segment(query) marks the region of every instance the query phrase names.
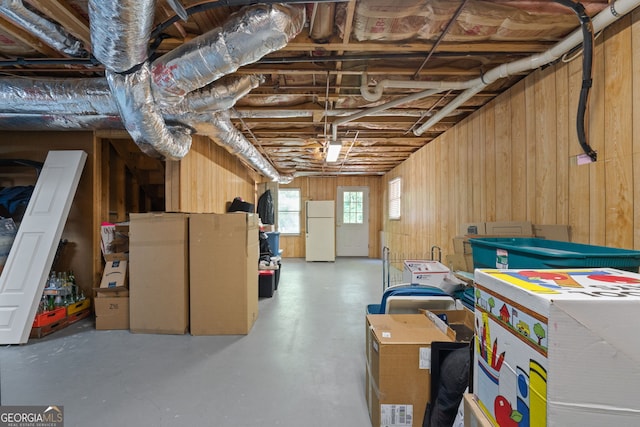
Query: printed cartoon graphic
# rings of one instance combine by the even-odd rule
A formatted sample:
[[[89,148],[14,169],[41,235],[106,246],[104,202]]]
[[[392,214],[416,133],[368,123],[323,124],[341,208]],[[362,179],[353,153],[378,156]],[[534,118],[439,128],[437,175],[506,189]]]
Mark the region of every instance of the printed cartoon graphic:
[[[542,339],[546,338],[546,333],[543,327],[540,323],[536,323],[533,328],[534,332],[534,333],[538,339],[538,345],[542,345]]]
[[[524,322],[523,321],[519,321],[516,325],[516,329],[519,330],[517,331],[526,337],[529,337],[530,335],[530,329],[528,325]]]
[[[639,284],[640,280],[636,278],[630,277],[619,276],[607,274],[593,274],[593,275],[586,276],[590,279],[608,283],[621,284]]]
[[[555,287],[554,285],[561,287],[566,287],[581,288],[582,286],[575,281],[569,274],[565,273],[550,271],[544,271],[524,270],[519,272],[520,275],[525,277],[534,282],[544,285]]]
[[[518,411],[512,409],[511,405],[507,399],[503,396],[498,395],[494,402],[494,412],[496,421],[500,427],[519,427],[519,423],[522,419],[522,414]]]
[[[530,395],[529,399],[530,403],[530,426],[546,426],[547,414],[547,371],[536,361],[531,358],[529,369],[530,369],[529,374],[530,385],[529,390]]]
[[[493,311],[492,311],[495,306],[495,301],[493,297],[490,297],[488,300],[489,310],[490,308],[490,313],[493,314]]]
[[[499,312],[500,316],[500,320],[507,324],[510,324],[510,316],[508,308],[506,304],[503,304]]]
[[[525,370],[519,366],[516,367],[517,381],[517,410],[521,415],[521,419],[518,423],[518,427],[530,427],[529,400],[530,391],[529,388],[529,377]]]

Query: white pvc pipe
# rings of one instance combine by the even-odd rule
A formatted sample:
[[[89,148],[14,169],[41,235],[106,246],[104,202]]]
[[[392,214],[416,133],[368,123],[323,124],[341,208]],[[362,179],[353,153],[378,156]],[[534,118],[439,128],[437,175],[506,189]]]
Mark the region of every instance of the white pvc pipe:
[[[420,81],[390,80],[386,79],[381,81],[371,90],[369,89],[367,75],[365,72],[362,77],[360,90],[362,97],[368,101],[373,102],[379,100],[382,96],[385,88],[418,89],[424,89],[422,90],[433,89],[438,91],[436,93],[448,90],[463,90],[471,87],[472,81]]]
[[[420,136],[426,131],[487,86],[499,79],[521,72],[538,68],[555,60],[581,43],[583,39],[582,30],[578,29],[545,52],[493,68],[481,77],[469,81],[470,87],[453,100],[422,125],[414,130],[415,136]],[[640,0],[617,0],[593,18],[592,23],[594,32],[599,32],[640,5]]]
[[[405,103],[413,101],[437,94],[440,90],[432,89],[409,95],[409,96],[394,100],[384,104],[361,111],[349,116],[340,118],[336,120],[332,123],[332,133],[333,141],[337,141],[337,126],[350,122],[359,118],[371,115]]]

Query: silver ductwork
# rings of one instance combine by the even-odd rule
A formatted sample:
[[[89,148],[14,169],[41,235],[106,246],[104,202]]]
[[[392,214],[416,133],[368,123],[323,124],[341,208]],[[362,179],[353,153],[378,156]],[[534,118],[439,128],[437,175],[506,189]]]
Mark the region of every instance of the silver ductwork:
[[[272,180],[284,184],[290,183],[293,179],[293,175],[281,175],[260,153],[253,144],[250,143],[239,130],[235,128],[230,119],[229,110],[212,114],[210,123],[201,123],[202,126],[198,130],[207,135],[217,143],[227,149],[230,153],[241,157],[250,165]],[[197,123],[193,124],[198,127]]]
[[[155,2],[151,0],[122,0],[118,2],[90,0],[91,32],[94,54],[107,68],[106,79],[43,80],[39,79],[0,79],[0,127],[7,129],[112,129],[125,127],[141,150],[149,155],[179,160],[189,152],[192,131],[208,135],[230,152],[243,158],[247,163],[272,180],[284,183],[292,181],[293,177],[281,175],[231,123],[228,111],[217,114],[213,112],[228,110],[239,99],[263,82],[262,76],[245,76],[220,80],[214,84],[210,83],[246,64],[254,62],[264,55],[281,48],[302,29],[305,21],[303,6],[261,5],[245,8],[223,27],[203,35],[201,40],[224,40],[223,45],[210,44],[197,51],[197,44],[191,43],[150,64],[147,60],[147,49]],[[178,71],[167,80],[151,73],[152,66],[156,71],[167,68]],[[179,96],[172,95],[172,84],[178,88]],[[161,79],[162,84],[160,92],[157,84]]]
[[[244,96],[264,82],[264,77],[259,75],[250,75],[237,78],[228,78],[199,90],[187,94],[181,103],[172,108],[166,108],[162,111],[174,114],[181,114],[189,112],[201,112],[205,111],[212,112],[226,110],[232,108],[240,98]]]
[[[85,56],[87,52],[83,48],[82,42],[76,39],[59,25],[46,19],[26,8],[21,0],[0,0],[0,13],[38,37],[51,47],[71,57],[78,57]]]
[[[162,157],[172,160],[179,160],[187,154],[191,145],[191,133],[181,126],[169,129],[151,92],[147,47],[150,36],[155,8],[155,0],[124,0],[119,2],[90,0],[89,5],[92,43],[94,47],[94,55],[105,65],[107,81],[117,105],[125,127],[135,142],[145,154],[155,157]]]
[[[97,0],[90,0],[91,30],[94,55],[107,67],[107,79],[125,126],[134,140],[145,153],[177,160],[187,154],[191,144],[190,129],[182,124],[190,120],[182,116],[170,130],[163,116],[162,107],[175,107],[167,113],[189,114],[191,108],[199,109],[216,108],[206,97],[222,94],[210,91],[215,88],[205,89],[189,98],[189,94],[234,71],[240,66],[254,62],[266,54],[284,47],[303,27],[305,20],[303,6],[259,5],[243,9],[232,17],[222,28],[208,32],[153,62],[143,64],[147,59],[147,47],[155,2],[151,0],[129,0],[104,4]],[[218,121],[223,128],[217,130],[218,140],[230,144],[228,149],[243,158],[271,179],[279,179],[278,173],[236,129],[228,122]],[[229,89],[227,95],[236,91],[249,91],[256,82],[250,78]],[[237,98],[225,97],[226,102],[232,105]],[[139,65],[143,65],[126,75],[121,74]]]
[[[223,76],[234,72],[241,66],[253,63],[267,54],[282,48],[301,31],[305,22],[305,8],[299,5],[260,4],[245,8],[234,14],[224,26],[204,34],[162,56],[152,63],[153,88],[154,96],[161,105],[174,105],[179,103],[186,94],[203,87]]]
[[[101,115],[118,116],[118,110],[107,82],[105,78],[87,79],[47,79],[1,78],[0,83],[0,113],[62,115]]]
[[[155,0],[121,0],[117,1],[89,0],[88,7],[90,19],[90,26],[93,55],[112,72],[123,73],[144,62],[148,59],[148,42],[150,37],[155,9]]]
[[[106,72],[108,82],[119,109],[124,126],[142,151],[151,156],[155,156],[159,153],[166,158],[172,160],[178,160],[182,158],[188,153],[191,146],[191,131],[183,125],[177,125],[169,129],[151,94],[149,64],[144,64],[137,71],[127,74],[114,73],[110,71]]]

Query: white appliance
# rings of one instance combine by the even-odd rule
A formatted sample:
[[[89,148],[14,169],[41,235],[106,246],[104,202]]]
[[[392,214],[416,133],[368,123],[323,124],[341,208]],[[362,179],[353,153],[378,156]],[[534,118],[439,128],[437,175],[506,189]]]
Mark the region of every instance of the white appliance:
[[[335,261],[335,201],[306,201],[306,248],[305,255],[306,261]]]

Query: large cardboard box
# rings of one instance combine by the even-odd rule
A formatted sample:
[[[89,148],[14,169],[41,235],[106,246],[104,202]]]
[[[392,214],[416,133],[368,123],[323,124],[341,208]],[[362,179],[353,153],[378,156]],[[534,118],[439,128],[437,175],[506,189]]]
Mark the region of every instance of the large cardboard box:
[[[403,426],[422,427],[426,404],[430,401],[431,343],[435,341],[452,341],[449,337],[438,329],[424,314],[381,314],[383,315],[367,315],[367,363],[366,398],[373,426]]]
[[[237,212],[225,214],[192,214],[190,218],[190,299],[191,335],[246,334],[250,331],[258,315],[258,272],[259,252],[258,215]]]
[[[130,328],[132,332],[171,334],[183,334],[187,332],[189,319],[189,298],[188,291],[189,277],[188,254],[188,215],[180,213],[143,213],[145,214],[130,214],[129,258],[130,290]]]
[[[113,289],[115,288],[122,289],[126,288],[128,283],[127,276],[128,254],[122,253],[112,253],[110,254],[104,254],[106,261],[102,276],[102,279],[99,286],[102,289]]]
[[[502,221],[498,222],[489,222],[485,223],[485,235],[492,235],[525,236],[531,236],[533,233],[533,227],[531,222],[527,221]]]
[[[640,322],[640,274],[598,267],[594,269],[538,270],[489,270],[479,269],[475,271],[476,293],[476,334],[473,389],[481,407],[492,421],[500,425],[512,425],[511,419],[520,419],[521,425],[542,426],[637,426],[640,407],[637,391],[640,384],[640,343],[637,329]]]
[[[124,330],[129,329],[129,297],[98,297],[94,299],[94,303],[96,319],[96,330]]]
[[[564,241],[569,242],[571,241],[570,236],[570,225],[544,225],[534,224],[533,226],[534,236],[540,238],[544,238],[548,240]]]

